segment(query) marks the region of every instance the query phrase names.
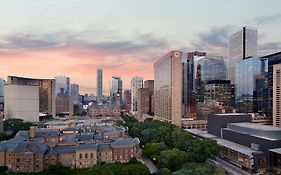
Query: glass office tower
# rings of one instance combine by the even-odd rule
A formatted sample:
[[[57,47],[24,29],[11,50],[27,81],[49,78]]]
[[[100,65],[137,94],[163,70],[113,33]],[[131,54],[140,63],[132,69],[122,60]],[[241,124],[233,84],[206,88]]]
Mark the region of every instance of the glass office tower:
[[[235,67],[235,91],[236,107],[239,112],[248,113],[257,112],[259,111],[255,111],[255,107],[254,103],[255,99],[256,94],[255,96],[256,91],[261,91],[261,88],[264,88],[266,81],[265,75],[267,70],[266,60],[261,60],[260,58],[256,57],[249,57],[249,58],[236,62]],[[260,94],[259,97],[260,99]]]
[[[242,60],[248,57],[253,56],[257,56],[258,45],[257,44],[257,29],[252,27],[243,27],[242,29],[235,33],[229,36],[228,55],[228,67],[229,71],[228,78],[234,83],[235,80],[234,75],[235,63],[240,60]]]
[[[206,57],[199,60],[198,59],[197,65],[196,80],[195,78],[196,84],[196,98],[197,102],[203,102],[204,100],[204,86],[208,81],[213,80],[226,80],[227,78],[227,69],[224,61],[222,57],[214,58]]]
[[[114,105],[116,101],[117,95],[120,101],[121,104],[122,102],[122,82],[121,77],[115,76],[114,75],[111,79],[111,83],[110,96],[111,104]]]

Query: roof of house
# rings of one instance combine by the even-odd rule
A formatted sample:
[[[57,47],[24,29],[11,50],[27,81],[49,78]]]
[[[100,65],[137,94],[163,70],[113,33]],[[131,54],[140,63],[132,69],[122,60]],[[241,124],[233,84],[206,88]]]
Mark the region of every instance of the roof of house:
[[[45,153],[48,149],[47,145],[43,143],[33,142],[22,142],[24,143],[19,143],[15,150],[13,150],[17,153],[28,152],[41,153]]]
[[[83,143],[85,144],[80,144],[77,149],[77,151],[82,150],[97,150],[98,148],[97,144],[95,143]]]
[[[98,146],[98,151],[100,152],[104,151],[108,151],[112,149],[111,146],[111,144],[109,143],[99,143]]]
[[[135,146],[139,144],[140,142],[138,138],[132,138],[128,137],[130,138],[119,138],[111,143],[111,146],[114,147],[124,147]]]

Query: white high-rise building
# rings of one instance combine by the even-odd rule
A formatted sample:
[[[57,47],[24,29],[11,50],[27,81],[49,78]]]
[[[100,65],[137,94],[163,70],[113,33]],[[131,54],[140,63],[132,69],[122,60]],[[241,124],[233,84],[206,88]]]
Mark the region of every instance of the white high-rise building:
[[[39,80],[37,79],[25,78],[19,77],[9,76],[7,82],[5,86],[4,103],[5,103],[4,108],[5,119],[14,118],[20,118],[24,120],[25,121],[35,122],[39,121]]]
[[[134,76],[131,80],[131,111],[134,113],[136,113],[137,109],[137,91],[139,88],[143,88],[143,77],[138,76]]]
[[[229,36],[228,53],[228,77],[234,84],[234,74],[235,64],[236,62],[244,59],[251,56],[257,56],[258,46],[258,32],[256,28],[252,27],[244,27],[237,32]]]
[[[163,121],[170,122],[180,127],[181,127],[182,111],[182,52],[178,51],[172,51],[167,54],[154,63],[154,112],[155,118]]]
[[[102,69],[97,69],[96,74],[96,89],[97,101],[100,102],[102,101],[103,95],[103,76]]]

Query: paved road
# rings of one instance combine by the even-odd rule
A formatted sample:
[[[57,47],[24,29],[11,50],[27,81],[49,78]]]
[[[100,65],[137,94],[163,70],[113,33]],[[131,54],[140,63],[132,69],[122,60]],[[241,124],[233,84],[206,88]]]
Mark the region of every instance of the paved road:
[[[154,172],[159,172],[157,168],[151,160],[143,156],[138,160],[140,161],[148,167],[146,168],[149,168],[151,174],[156,173]]]
[[[217,167],[219,167],[225,170],[231,175],[242,175],[240,174],[247,175],[251,175],[251,174],[233,165],[218,158],[214,159],[216,160],[211,160],[209,159],[207,163],[208,163]]]

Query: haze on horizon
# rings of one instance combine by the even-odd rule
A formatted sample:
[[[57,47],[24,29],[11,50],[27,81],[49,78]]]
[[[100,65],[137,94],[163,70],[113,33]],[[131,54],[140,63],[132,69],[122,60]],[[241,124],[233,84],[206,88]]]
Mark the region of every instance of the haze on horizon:
[[[244,26],[253,26],[258,28],[259,55],[263,55],[276,52],[281,50],[281,13],[280,9],[281,1],[277,0],[268,1],[262,0],[238,0],[234,1],[216,0],[187,0],[141,0],[137,1],[127,0],[118,1],[114,0],[101,1],[95,0],[24,0],[2,0],[0,7],[1,22],[0,27],[0,77],[6,79],[8,75],[44,78],[52,78],[58,75],[63,75],[71,77],[71,83],[76,83],[80,85],[82,93],[95,93],[96,69],[102,67],[104,75],[104,92],[109,93],[109,84],[111,76],[122,76],[125,90],[130,87],[130,77],[137,75],[142,76],[146,79],[153,79],[153,64],[157,59],[171,50],[181,50],[185,52],[196,50],[206,51],[208,55],[219,55],[227,59],[227,44],[229,34]]]

